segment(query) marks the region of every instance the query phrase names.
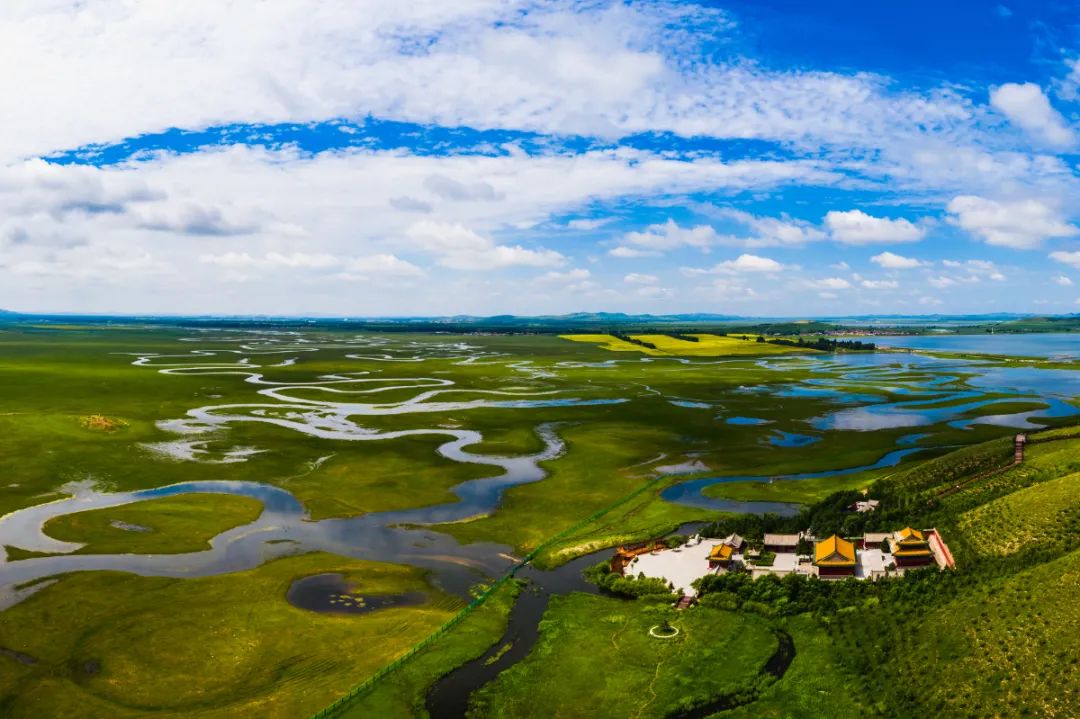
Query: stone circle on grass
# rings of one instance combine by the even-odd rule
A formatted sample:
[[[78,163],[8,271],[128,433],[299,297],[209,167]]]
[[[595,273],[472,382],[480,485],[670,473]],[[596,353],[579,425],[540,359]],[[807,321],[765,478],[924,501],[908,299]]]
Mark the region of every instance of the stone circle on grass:
[[[662,625],[655,625],[649,629],[649,635],[655,638],[664,639],[669,639],[679,635],[680,631],[677,627],[671,626],[665,627]]]

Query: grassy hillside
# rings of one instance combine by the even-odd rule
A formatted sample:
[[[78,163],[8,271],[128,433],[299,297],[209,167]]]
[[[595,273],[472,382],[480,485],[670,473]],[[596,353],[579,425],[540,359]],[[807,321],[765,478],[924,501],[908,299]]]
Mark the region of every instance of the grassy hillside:
[[[959,563],[955,577],[936,577],[918,590],[892,592],[880,602],[848,617],[832,619],[833,634],[855,672],[862,676],[865,690],[881,698],[877,709],[884,716],[993,717],[1080,717],[1080,610],[1075,600],[1080,584],[1080,486],[1080,442],[1073,428],[1032,435],[1025,464],[1011,468],[1009,443],[999,440],[960,450],[905,471],[874,488],[892,503],[904,506],[917,526],[935,525],[941,529]]]
[[[914,703],[925,712],[939,716],[1002,717],[1074,717],[1080,713],[1080,605],[1074,600],[1080,588],[1080,551],[1074,551],[1059,559],[999,580],[981,582],[964,595],[934,608],[922,619],[916,631],[898,633],[893,670],[904,679],[904,703]]]
[[[959,527],[971,548],[977,554],[990,557],[1012,555],[1036,545],[1048,545],[1070,540],[1076,532],[1075,524],[1080,518],[1080,473],[1074,473],[1013,492],[967,512],[960,516]]]

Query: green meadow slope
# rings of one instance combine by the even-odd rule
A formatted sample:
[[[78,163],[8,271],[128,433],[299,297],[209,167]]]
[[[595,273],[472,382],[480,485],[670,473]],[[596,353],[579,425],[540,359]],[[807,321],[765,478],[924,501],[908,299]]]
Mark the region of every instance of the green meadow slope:
[[[995,717],[1080,717],[1080,604],[1075,599],[1080,590],[1080,440],[1072,428],[1033,435],[1024,465],[1009,466],[1008,442],[996,441],[958,451],[909,470],[877,487],[923,517],[920,526],[937,525],[959,563],[955,579],[926,587],[927,591],[898,596],[849,618],[834,620],[833,629],[868,691],[881,698],[878,708],[884,716]]]

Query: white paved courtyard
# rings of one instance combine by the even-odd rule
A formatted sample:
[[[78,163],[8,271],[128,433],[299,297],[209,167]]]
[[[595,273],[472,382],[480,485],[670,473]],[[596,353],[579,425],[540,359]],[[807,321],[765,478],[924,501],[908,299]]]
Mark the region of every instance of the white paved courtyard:
[[[627,567],[625,572],[628,577],[643,574],[647,577],[661,579],[674,586],[675,591],[685,595],[697,596],[691,584],[702,576],[725,572],[724,568],[710,568],[708,558],[713,549],[724,542],[718,539],[692,540],[679,548],[666,549],[636,557]],[[880,549],[857,550],[854,577],[861,580],[874,580],[902,574],[904,570],[896,568],[891,556],[883,554]],[[783,576],[792,573],[817,577],[817,567],[809,563],[799,564],[799,557],[794,553],[776,553],[773,564],[768,567],[754,567],[751,561],[749,566],[755,579],[768,574]],[[733,563],[740,564],[744,562],[743,554],[737,553],[732,556]]]
[[[864,549],[857,552],[857,562],[855,574],[856,578],[861,579],[871,579],[885,577],[885,572],[886,560],[885,556],[880,549]]]
[[[693,545],[687,544],[681,547],[638,556],[627,568],[626,574],[636,576],[642,572],[648,577],[660,578],[674,585],[675,589],[685,595],[697,595],[691,585],[693,581],[707,574],[718,572],[709,568],[708,557],[714,547],[722,543],[718,540],[703,540]],[[739,561],[743,555],[735,554],[734,558]]]

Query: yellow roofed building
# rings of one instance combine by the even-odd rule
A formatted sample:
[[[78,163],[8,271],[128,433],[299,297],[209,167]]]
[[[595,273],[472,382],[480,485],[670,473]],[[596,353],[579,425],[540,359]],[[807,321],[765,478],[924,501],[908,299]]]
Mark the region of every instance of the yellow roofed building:
[[[826,539],[819,541],[815,544],[814,563],[818,570],[818,575],[822,577],[844,577],[854,575],[857,561],[854,543],[835,535]]]
[[[734,550],[732,546],[726,543],[715,545],[711,551],[708,558],[710,567],[721,566],[727,566],[733,558]]]
[[[892,553],[897,565],[901,567],[922,566],[930,563],[933,559],[933,555],[926,537],[922,531],[908,527],[893,533],[891,544]]]

